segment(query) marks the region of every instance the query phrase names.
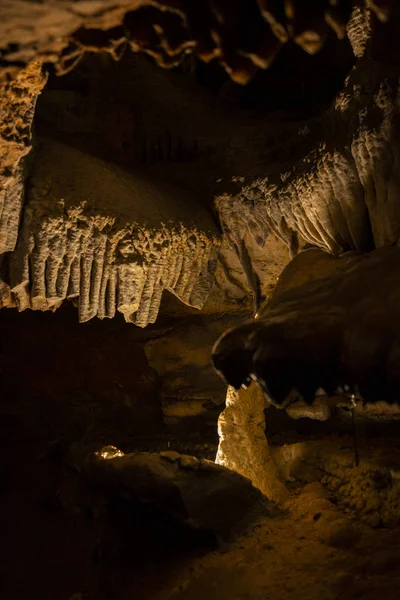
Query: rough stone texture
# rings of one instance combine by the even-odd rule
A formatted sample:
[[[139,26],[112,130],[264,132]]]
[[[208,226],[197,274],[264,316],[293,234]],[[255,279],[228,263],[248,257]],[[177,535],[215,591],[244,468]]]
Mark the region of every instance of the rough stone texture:
[[[177,460],[172,461],[164,455],[144,453],[123,455],[119,450],[111,454],[106,448],[89,457],[83,469],[83,479],[91,491],[92,499],[102,505],[104,498],[114,498],[119,496],[125,500],[151,505],[174,518],[191,526],[208,530],[223,540],[231,540],[270,508],[269,502],[253,487],[248,479],[210,461],[197,459],[191,456],[179,455]]]
[[[379,81],[366,90],[362,81],[356,82],[351,75],[344,91],[335,108],[321,122],[322,130],[320,143],[314,137],[313,150],[297,162],[290,172],[267,175],[257,180],[234,198],[225,195],[216,202],[226,228],[235,240],[242,240],[247,227],[253,226],[256,237],[261,243],[269,231],[274,231],[291,246],[293,241],[294,232],[299,232],[305,241],[334,253],[339,253],[349,249],[364,250],[396,243],[400,237],[397,225],[399,220],[397,199],[398,179],[396,163],[399,153],[397,145],[398,96],[397,92],[398,80],[396,72],[382,84],[382,67],[375,66],[375,74],[379,74]],[[335,127],[335,145],[331,149],[329,141],[331,127]],[[354,110],[358,100],[358,111]],[[340,131],[344,135],[340,142]]]
[[[397,527],[400,522],[400,481],[398,477],[398,471],[393,471],[378,464],[379,459],[365,461],[361,464],[359,469],[341,463],[337,460],[326,460],[324,467],[327,473],[323,481],[330,491],[334,491],[338,502],[343,506],[352,510],[356,510],[364,522],[374,527]]]
[[[277,270],[285,264],[283,244],[287,244],[291,257],[307,242],[337,253],[350,248],[363,250],[392,243],[398,240],[397,176],[395,144],[398,106],[398,68],[383,67],[372,62],[367,53],[369,31],[362,11],[356,12],[349,26],[349,34],[359,59],[336,103],[325,115],[299,126],[296,122],[264,122],[259,126],[244,117],[236,121],[232,113],[225,120],[220,111],[213,111],[209,123],[202,113],[199,123],[208,123],[200,150],[220,148],[218,158],[213,166],[221,168],[226,176],[221,189],[231,188],[231,174],[239,169],[249,173],[250,182],[239,195],[220,194],[216,204],[224,234],[224,243],[220,258],[215,288],[227,286],[236,306],[245,301],[246,290],[252,288],[255,312],[263,296],[268,296],[276,265],[259,268],[269,253],[278,250]],[[23,262],[30,252],[25,248],[13,261],[14,285],[18,291],[17,300],[20,307],[30,306],[54,309],[60,304],[59,291],[49,290],[44,293],[40,282],[33,299],[26,294],[27,274]],[[163,160],[168,143],[172,143],[163,121],[149,124],[149,132],[142,141],[151,160]],[[87,319],[94,315],[113,316],[115,303],[111,297],[107,307],[102,289],[100,302],[94,289],[95,301],[88,300],[87,291],[82,293],[80,319]],[[146,303],[136,322],[145,324],[156,317],[161,288],[169,286],[162,284],[154,294],[146,289]],[[116,300],[129,321],[137,308],[137,297],[133,301],[123,298]],[[181,127],[186,146],[191,147],[191,140],[198,139],[199,127]],[[189,297],[188,304],[199,307],[205,305],[206,289],[211,290],[209,278],[198,298]],[[168,115],[180,97],[173,81],[167,96]],[[198,109],[202,102],[196,101],[195,94],[189,94],[191,101],[187,114]],[[230,135],[235,123],[240,127],[239,143]],[[196,168],[188,169],[189,177],[200,177]],[[3,304],[9,303],[9,291],[5,287]],[[244,271],[247,281],[237,274],[239,264]],[[21,237],[19,248],[29,245],[29,241]],[[74,288],[70,294],[62,290],[61,296],[77,296]],[[188,298],[188,293],[178,290],[178,298]],[[154,93],[154,88],[149,84],[145,89]],[[109,216],[104,212],[103,228]],[[154,274],[159,268],[152,262]],[[146,79],[142,72],[141,86]],[[27,213],[26,224],[32,217]],[[71,219],[79,219],[77,212]]]
[[[400,484],[398,464],[400,454],[397,442],[391,445],[389,441],[364,445],[360,448],[361,456],[360,466],[355,466],[352,440],[347,437],[338,442],[334,439],[305,439],[301,442],[271,448],[271,455],[280,477],[297,485],[307,483],[306,488],[321,487],[319,481],[324,487],[324,496],[334,498],[336,506],[343,512],[375,528],[384,527],[397,527],[400,521]],[[333,528],[322,527],[324,538],[333,544],[341,541],[346,544],[346,538],[341,539],[339,523]],[[314,500],[313,507],[314,512],[325,511],[329,508],[326,501],[317,508]]]
[[[171,424],[182,422],[182,420],[197,417],[196,421],[199,425],[202,416],[210,421],[211,427],[215,428],[217,416],[224,404],[226,392],[225,386],[213,369],[210,357],[210,349],[215,341],[226,327],[228,323],[232,323],[232,317],[212,319],[200,316],[192,319],[184,319],[169,328],[162,336],[154,338],[146,342],[144,350],[150,366],[158,373],[160,380],[160,398],[165,422]]]
[[[94,317],[113,317],[116,310],[122,312],[126,320],[142,327],[156,320],[164,288],[168,289],[186,304],[201,308],[207,298],[213,280],[219,243],[218,233],[210,217],[192,197],[176,188],[150,181],[139,174],[128,173],[64,145],[46,140],[38,149],[19,241],[11,262],[11,285],[20,311],[29,307],[40,310],[57,308],[65,298],[78,299],[80,321],[86,321]]]
[[[237,254],[230,244],[222,237],[214,280],[209,296],[201,311],[201,315],[213,315],[213,318],[222,313],[228,315],[226,323],[229,326],[251,314],[254,303],[252,296],[254,291]],[[270,297],[282,271],[286,266],[290,259],[286,244],[274,235],[270,235],[263,248],[252,247],[252,261],[251,265],[260,280],[261,295],[264,299]],[[168,295],[163,300],[160,311],[163,315],[183,318],[188,314],[193,315],[199,312],[174,301],[174,296]],[[221,332],[217,329],[217,336]],[[217,339],[213,338],[211,344]]]
[[[304,402],[299,401],[292,405],[287,407],[287,413],[292,419],[308,418],[321,421],[325,421],[329,419],[331,415],[331,408],[326,401],[326,396],[321,396],[323,397],[316,398],[312,406],[311,406]]]
[[[311,55],[323,46],[331,28],[340,39],[345,36],[346,24],[350,18],[352,3],[346,0],[338,0],[334,6],[326,0],[314,5],[312,11],[300,2],[293,3],[279,2],[273,5],[263,0],[240,0],[232,4],[211,1],[191,2],[152,0],[120,0],[110,3],[103,0],[94,1],[46,0],[40,3],[17,0],[2,0],[0,8],[0,50],[3,62],[15,70],[18,65],[36,59],[52,60],[60,73],[65,73],[77,64],[85,52],[107,51],[118,61],[128,45],[135,51],[146,52],[162,66],[169,68],[177,65],[187,53],[194,50],[204,62],[217,59],[236,83],[246,84],[258,70],[268,68],[284,43],[292,39]],[[382,0],[378,3],[366,2],[382,21],[388,19],[391,0]]]
[[[52,77],[37,106],[36,119],[37,133],[49,133],[71,143],[90,154],[130,169],[139,163],[148,167],[150,176],[168,180],[189,189],[195,188],[204,205],[212,207],[214,195],[229,184],[227,159],[238,150],[233,132],[237,126],[245,139],[243,147],[250,149],[256,139],[264,140],[270,133],[270,124],[263,125],[262,130],[242,113],[217,104],[203,88],[185,85],[185,79],[177,73],[166,72],[139,56],[124,56],[118,64],[107,58],[95,56],[83,60],[73,72],[61,79]],[[235,249],[224,239],[221,245],[214,285],[203,311],[216,313],[221,312],[222,294],[224,310],[243,310],[249,307],[250,283]],[[262,246],[252,248],[252,267],[260,280],[262,296],[268,296],[280,273],[290,258],[286,244],[272,233]]]
[[[289,287],[279,286],[269,303],[262,309],[259,319],[232,330],[223,335],[213,349],[214,364],[227,381],[238,388],[252,377],[260,385],[269,401],[279,408],[287,406],[298,398],[312,404],[320,387],[329,396],[333,396],[346,386],[349,392],[359,395],[366,402],[385,401],[398,402],[398,365],[399,281],[400,249],[396,247],[387,247],[365,254],[352,253],[336,259],[318,250],[303,252],[284,271],[282,279]],[[294,279],[290,285],[290,273],[304,273]],[[317,263],[315,270],[307,268],[315,259]],[[324,274],[323,263],[327,266]]]
[[[0,254],[14,250],[17,238],[24,196],[24,184],[26,173],[25,158],[30,151],[32,146],[31,140],[32,134],[31,129],[35,111],[36,101],[44,86],[47,78],[40,63],[34,62],[25,69],[21,70],[15,80],[6,84],[1,88],[0,99]],[[0,298],[4,294],[0,293]]]
[[[397,197],[399,184],[397,163],[400,155],[398,143],[399,109],[399,66],[386,66],[372,59],[369,51],[371,43],[370,31],[362,13],[356,11],[350,25],[350,35],[354,51],[359,58],[332,107],[322,117],[306,122],[295,131],[287,129],[285,148],[271,137],[262,168],[253,169],[252,175],[242,179],[242,188],[238,195],[222,193],[216,202],[225,233],[234,245],[240,247],[248,230],[253,235],[253,242],[247,245],[250,253],[255,243],[262,246],[269,233],[273,232],[286,242],[292,255],[296,254],[299,245],[298,236],[306,242],[336,254],[352,249],[363,251],[396,243],[399,239],[399,211]],[[276,154],[281,157],[277,163]]]
[[[216,462],[250,479],[255,487],[259,489],[268,497],[277,502],[284,502],[287,497],[287,491],[284,485],[278,478],[275,466],[272,461],[265,433],[265,420],[264,411],[266,403],[262,393],[255,387],[237,391],[230,387],[227,392],[226,407],[219,417],[218,430],[220,438]]]
[[[335,104],[324,116],[300,125],[295,122],[264,122],[258,127],[244,117],[236,121],[232,113],[224,120],[220,111],[213,111],[205,131],[206,142],[200,144],[202,154],[206,148],[224,147],[219,152],[219,165],[225,177],[222,189],[230,189],[232,173],[241,169],[248,175],[240,194],[220,194],[216,204],[225,237],[218,273],[223,275],[215,284],[225,286],[224,278],[235,286],[233,294],[238,303],[245,298],[238,289],[252,287],[256,311],[262,295],[267,296],[269,287],[258,261],[257,251],[263,262],[270,248],[275,251],[276,241],[270,242],[272,233],[286,244],[292,257],[306,241],[335,253],[351,248],[363,250],[396,242],[399,236],[397,196],[398,180],[396,163],[397,159],[398,67],[385,67],[372,61],[368,53],[371,33],[369,13],[357,8],[349,24],[349,36],[358,60]],[[107,39],[96,37],[101,27],[109,28],[124,19],[124,27],[134,29],[138,14],[124,3],[105,9],[105,5],[88,6],[67,2],[28,6],[37,16],[21,45],[27,49],[40,32],[40,47],[50,48],[57,36],[55,32],[61,27],[56,55],[67,41],[69,29],[89,17],[86,32],[79,30],[74,43],[95,50],[110,49]],[[160,278],[158,262],[163,259],[157,249],[155,259],[139,270],[138,290],[125,290],[131,298],[121,297],[114,301],[115,275],[105,276],[99,298],[97,288],[89,291],[87,283],[82,284],[80,319],[88,319],[94,315],[113,316],[116,302],[128,319],[143,325],[156,317],[162,288],[175,287],[163,282],[152,292],[154,278]],[[26,258],[29,254],[28,246],[32,243],[22,230],[18,257],[13,258],[13,282],[19,307],[56,308],[64,296],[77,297],[76,257],[65,258],[74,270],[74,285],[68,291],[68,280],[61,276],[58,284],[53,282],[57,269],[53,264],[49,285],[60,289],[43,289],[44,283],[38,280],[32,299],[27,292]],[[143,142],[147,154],[163,161],[169,138],[163,124],[149,123],[148,139]],[[191,306],[203,307],[210,285],[211,273],[199,292],[179,289],[176,294]],[[91,233],[87,241],[98,247],[96,269],[103,260],[107,272],[111,251],[102,248],[105,238],[100,232],[96,243]],[[292,22],[287,31],[302,43],[301,10],[298,6],[286,19]],[[235,275],[235,261],[225,244],[230,244],[246,274],[247,286]],[[182,92],[173,81],[168,93],[168,115]],[[160,5],[153,1],[148,15],[150,28],[157,27]],[[189,147],[192,139],[200,137],[196,128],[181,126]],[[16,8],[7,1],[3,6],[10,24]],[[42,255],[34,269],[38,277],[42,278],[44,245]],[[114,218],[111,210],[96,227],[109,228],[108,220]],[[235,121],[240,129],[239,142],[232,138],[231,131]],[[190,110],[197,110],[202,103],[191,94]],[[270,27],[273,21],[263,5],[261,11]],[[130,267],[125,266],[117,276],[126,279]],[[13,187],[13,196],[21,197],[21,184]],[[142,308],[137,305],[142,286],[145,294]],[[79,220],[79,204],[74,204],[77,211],[67,219]],[[15,240],[18,218],[14,218],[11,236]],[[12,34],[9,25],[5,25],[4,41]],[[150,281],[145,286],[143,272],[148,268]],[[9,291],[5,287],[3,304],[9,303]],[[89,276],[89,262],[93,259],[87,258],[84,278]],[[146,42],[141,50],[152,51],[152,45]],[[33,218],[28,209],[25,224]],[[9,56],[10,47],[5,45],[4,55]],[[135,6],[139,11],[144,2],[136,2]],[[171,14],[178,18],[179,11],[174,8]],[[202,116],[200,130],[208,120]],[[154,88],[150,84],[145,89],[151,91],[154,97]],[[48,261],[60,262],[60,255]],[[279,258],[276,266],[283,266],[284,261]],[[53,206],[54,215],[62,208]],[[62,11],[69,17],[62,21]],[[267,281],[274,269],[268,270]],[[141,86],[146,79],[142,72]],[[160,238],[165,243],[165,231]],[[137,317],[130,316],[139,310]]]
[[[253,243],[252,235],[248,232],[244,235],[245,246],[251,248],[251,266],[240,260],[240,256],[224,236],[221,244],[213,287],[204,308],[207,312],[218,313],[221,309],[221,298],[223,297],[224,312],[236,310],[237,312],[252,311],[251,299],[255,292],[252,274],[254,272],[260,283],[260,298],[269,298],[277,282],[282,271],[290,260],[290,254],[286,244],[274,234],[269,235],[262,246]]]

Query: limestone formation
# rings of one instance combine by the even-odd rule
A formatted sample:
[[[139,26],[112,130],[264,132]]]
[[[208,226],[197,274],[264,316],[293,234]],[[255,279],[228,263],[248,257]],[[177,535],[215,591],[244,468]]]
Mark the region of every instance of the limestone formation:
[[[0,579],[7,587],[4,597],[66,598],[81,588],[80,598],[209,598],[286,598],[399,599],[399,532],[382,530],[400,526],[400,454],[398,446],[400,367],[400,230],[399,177],[400,3],[383,0],[0,0],[0,307],[53,311],[69,299],[56,315],[0,311],[1,446],[0,461],[4,492],[5,524]],[[45,591],[34,587],[45,579]]]
[[[18,244],[11,260],[11,288],[19,309],[56,309],[64,299],[76,299],[79,307],[79,318],[82,322],[95,317],[113,317],[117,309],[128,321],[142,327],[156,320],[164,288],[189,305],[200,309],[207,298],[213,280],[219,243],[218,233],[212,221],[200,205],[192,212],[195,202],[192,197],[177,189],[147,179],[139,174],[133,174],[88,156],[79,151],[45,139],[38,149]]]
[[[304,130],[298,129],[299,143],[302,137],[304,155],[295,160],[285,173],[280,164],[277,172],[273,159],[274,147],[270,153],[270,159],[265,161],[264,174],[245,185],[237,195],[223,194],[216,201],[225,232],[238,246],[248,230],[261,247],[270,232],[274,233],[288,245],[293,255],[297,252],[297,235],[308,243],[336,254],[352,249],[362,251],[397,243],[400,236],[397,191],[399,185],[397,164],[400,154],[398,143],[399,79],[397,68],[384,71],[384,67],[363,59],[349,77],[345,88],[330,111],[319,120],[307,124]]]
[[[244,244],[252,257],[255,245],[262,247],[271,232],[286,243],[292,256],[299,250],[299,240],[338,255],[349,250],[367,251],[373,248],[396,244],[400,238],[397,192],[399,186],[397,165],[400,154],[398,142],[399,110],[399,74],[397,66],[387,66],[373,59],[370,14],[356,7],[348,26],[348,33],[357,62],[332,106],[322,117],[310,120],[294,129],[282,129],[278,143],[274,137],[265,153],[264,164],[249,176],[238,180],[238,193],[224,193],[215,199],[225,235],[232,245],[239,247]],[[282,136],[286,139],[282,160],[276,165],[276,155],[282,152]],[[253,239],[246,242],[245,236],[250,234]]]
[[[49,0],[39,3],[22,0],[2,0],[0,8],[0,51],[8,72],[15,72],[17,65],[36,59],[54,62],[60,74],[68,72],[80,61],[85,52],[108,52],[118,61],[128,46],[135,52],[145,52],[155,59],[159,65],[168,68],[177,66],[188,53],[195,51],[205,63],[217,59],[232,79],[239,84],[246,84],[258,70],[268,68],[283,45],[291,39],[311,55],[320,50],[332,31],[339,38],[344,38],[353,3],[348,0],[322,1],[309,7],[300,1],[284,1],[273,3],[263,0],[239,0],[233,3],[227,3],[220,0],[203,0],[192,2],[181,0],[120,0],[110,3],[104,0],[94,2],[65,0],[61,1]],[[365,1],[380,21],[386,21],[390,15],[391,0]]]
[[[0,254],[13,251],[17,240],[24,195],[24,185],[27,172],[26,165],[26,158],[32,147],[32,126],[37,98],[46,83],[47,77],[40,62],[33,62],[25,69],[21,70],[15,80],[2,86],[0,96]]]
[[[333,105],[324,115],[303,123],[263,121],[259,123],[230,111],[226,116],[208,104],[210,119],[202,114],[197,127],[186,116],[180,129],[188,147],[199,144],[197,157],[217,173],[221,170],[224,176],[215,204],[218,220],[223,232],[223,251],[219,256],[216,286],[235,287],[236,305],[243,299],[239,288],[253,291],[255,312],[269,291],[262,270],[256,264],[267,263],[266,254],[276,252],[276,243],[269,244],[273,236],[286,244],[292,257],[307,242],[336,254],[351,249],[364,251],[398,242],[400,230],[397,198],[398,122],[398,68],[375,63],[370,54],[372,34],[370,13],[357,7],[348,25],[348,34],[358,61]],[[169,289],[190,306],[203,307],[210,292],[217,259],[218,229],[211,216],[195,202],[191,216],[179,214],[177,207],[166,209],[155,224],[141,223],[141,214],[129,213],[127,201],[117,226],[114,221],[119,210],[112,210],[110,202],[100,201],[102,207],[97,214],[84,194],[77,200],[65,201],[62,187],[53,198],[43,199],[41,176],[41,161],[49,161],[50,156],[39,152],[32,167],[33,187],[29,197],[16,251],[10,263],[11,282],[1,273],[3,306],[15,301],[21,310],[28,307],[54,309],[66,298],[79,299],[80,320],[113,315],[117,307],[127,320],[143,325],[156,319],[163,289]],[[67,42],[69,29],[82,19],[89,18],[86,34],[82,29],[74,42],[101,51],[104,47],[101,36],[94,40],[97,25],[112,27],[115,41],[121,33],[116,24],[120,17],[133,32],[145,3],[138,2],[138,12],[121,7],[108,10],[102,5],[88,12],[77,3],[64,3],[57,18],[50,11],[49,22],[61,24],[62,9],[68,13],[56,45],[53,30],[41,36],[42,57],[59,56]],[[3,190],[2,222],[8,233],[1,238],[6,251],[15,246],[23,199],[22,165],[15,151],[8,150],[10,166],[6,168]],[[44,82],[39,62],[35,68],[35,86],[31,81],[18,93],[27,127],[21,156],[28,152],[31,142],[30,122],[35,100]],[[154,161],[176,161],[176,155],[165,155],[158,131],[151,119],[142,118],[151,133],[141,132],[151,153],[161,144],[161,153],[155,155]],[[291,35],[302,37],[304,20],[299,5],[293,3],[289,16]],[[166,100],[167,114],[172,116],[174,107],[185,108],[175,81],[171,80]],[[38,19],[20,47],[28,47],[43,16],[44,5],[35,5]],[[159,26],[156,3],[151,3],[143,23]],[[279,22],[262,3],[260,8],[268,25],[277,31]],[[123,233],[125,226],[139,228],[136,245],[130,249],[130,233]],[[69,157],[60,157],[55,170],[69,169]],[[188,96],[193,110],[204,104],[191,92]],[[240,128],[240,143],[230,134],[236,122]],[[235,260],[246,274],[247,284],[236,273]],[[66,230],[74,239],[65,255]],[[144,39],[139,49],[149,51],[154,47]],[[7,2],[4,9],[12,22],[13,8]],[[88,230],[71,233],[87,220]],[[177,53],[186,51],[190,46],[177,44]],[[179,16],[179,8],[172,8],[172,21]],[[53,233],[52,226],[64,228],[64,233]],[[387,16],[384,5],[379,3],[382,18]],[[165,48],[175,57],[171,44]],[[8,111],[16,112],[8,100]],[[161,136],[168,132],[162,123]],[[177,189],[166,196],[180,194]],[[11,96],[14,83],[8,84]],[[86,157],[80,168],[90,162]],[[165,10],[162,18],[169,19]],[[164,269],[166,260],[171,266]]]
[[[279,503],[284,502],[287,497],[287,491],[283,483],[279,480],[275,466],[272,461],[265,433],[265,421],[264,410],[266,406],[266,402],[261,392],[255,387],[237,391],[230,387],[227,392],[226,407],[219,417],[218,430],[220,439],[216,462],[250,479],[254,486],[259,489],[268,497]]]

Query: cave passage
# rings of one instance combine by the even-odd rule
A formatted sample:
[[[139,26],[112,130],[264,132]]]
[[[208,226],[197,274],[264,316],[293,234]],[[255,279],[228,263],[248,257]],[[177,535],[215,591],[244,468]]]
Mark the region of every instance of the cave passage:
[[[252,0],[41,1],[3,0],[0,4],[0,454],[1,493],[0,586],[4,597],[17,600],[245,600],[379,600],[398,600],[400,585],[400,351],[399,69],[400,4],[386,0],[301,2]]]

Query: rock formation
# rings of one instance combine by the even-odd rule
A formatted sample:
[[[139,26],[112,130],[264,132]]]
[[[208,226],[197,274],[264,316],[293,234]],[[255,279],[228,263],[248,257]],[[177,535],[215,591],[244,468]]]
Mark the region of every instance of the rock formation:
[[[202,581],[199,594],[210,598],[247,597],[374,597],[359,582],[360,573],[371,573],[374,563],[361,548],[387,548],[370,581],[399,563],[388,536],[371,530],[399,525],[398,391],[399,233],[399,148],[400,7],[391,1],[201,0],[3,0],[0,4],[0,308],[18,309],[0,312],[1,469],[10,517],[5,519],[7,556],[0,561],[2,574],[16,564],[19,578],[8,586],[8,595],[27,596],[37,560],[46,565],[49,600],[89,587],[95,597],[188,598],[193,581]],[[44,541],[32,551],[13,541],[27,534]],[[311,580],[319,559],[325,563],[317,578],[331,582],[328,592]],[[93,550],[89,578],[74,577]],[[232,581],[218,589],[224,568]],[[68,574],[68,584],[60,591],[60,572]],[[68,513],[68,529],[57,526]],[[347,571],[358,573],[348,586]],[[251,577],[241,580],[242,564]],[[63,562],[57,563],[55,544]]]
[[[265,0],[238,0],[232,4],[219,0],[188,2],[184,0],[120,0],[110,5],[104,0],[95,3],[47,0],[39,5],[22,0],[4,0],[1,7],[2,27],[0,33],[3,63],[11,69],[16,66],[38,58],[55,62],[60,75],[75,67],[85,52],[108,52],[118,61],[128,46],[134,51],[147,53],[161,66],[168,68],[178,65],[186,54],[194,51],[206,63],[216,58],[235,81],[244,84],[260,69],[268,68],[283,45],[292,39],[310,54],[317,52],[324,43],[330,29],[341,39],[345,36],[346,26],[351,16],[352,2],[345,0],[332,1],[325,0],[316,5],[294,1],[271,3]],[[391,0],[369,0],[364,3],[384,22],[390,14]]]
[[[157,319],[165,289],[188,306],[214,314],[201,358],[174,361],[153,340],[147,343],[147,355],[162,379],[163,412],[167,421],[219,408],[222,394],[206,360],[208,348],[226,325],[220,314],[228,311],[227,327],[249,314],[251,293],[256,313],[263,298],[268,298],[284,265],[309,243],[335,256],[353,250],[364,252],[398,243],[400,222],[397,199],[399,71],[393,45],[398,23],[398,9],[388,3],[321,3],[314,12],[293,1],[274,8],[262,2],[228,6],[220,2],[188,3],[137,2],[112,5],[71,3],[25,3],[22,15],[17,3],[3,2],[1,157],[0,188],[0,305],[55,311],[67,298],[77,305],[80,322],[122,314],[127,321],[143,327]],[[233,80],[242,84],[279,58],[281,46],[296,44],[311,55],[346,35],[351,45],[353,66],[327,109],[316,108],[310,119],[255,117],[253,113],[220,103],[197,85],[188,58],[191,53],[205,63],[216,57]],[[274,321],[273,302],[286,311],[285,296],[276,295],[262,318]],[[330,274],[329,266],[315,257],[315,268],[295,261],[291,271],[319,268]],[[184,384],[189,372],[206,386],[197,391]],[[111,78],[113,89],[101,95],[102,78]],[[163,71],[142,58],[144,53],[173,72]],[[110,55],[115,62],[89,58],[100,53]],[[199,361],[205,366],[197,372],[192,365]],[[343,57],[343,74],[349,62]],[[128,56],[127,46],[138,56]],[[24,19],[31,25],[23,30]]]
[[[28,307],[44,310],[57,308],[65,298],[79,299],[79,319],[83,322],[93,317],[113,317],[117,309],[124,314],[126,320],[143,327],[156,319],[164,289],[168,289],[186,304],[201,308],[207,297],[212,284],[219,244],[218,233],[213,223],[189,195],[185,198],[180,191],[157,184],[98,161],[66,146],[43,140],[36,152],[37,165],[30,183],[30,196],[26,206],[19,242],[11,260],[11,285],[20,311]],[[188,209],[188,205],[195,211],[195,217]]]
[[[287,499],[287,491],[284,485],[279,479],[274,465],[271,458],[265,433],[265,420],[264,411],[266,403],[262,393],[254,387],[248,390],[241,390],[237,391],[232,388],[228,389],[225,409],[219,419],[219,436],[220,440],[216,460],[220,464],[249,478],[255,487],[261,490],[267,497],[272,498],[276,501],[282,503]]]
[[[215,270],[229,274],[227,284],[237,288],[233,254],[224,259],[224,251],[215,265],[221,238],[211,217],[204,212],[204,190],[199,193],[200,202],[196,204],[194,183],[189,196],[181,173],[175,181],[181,189],[168,189],[164,171],[156,185],[165,208],[151,208],[141,183],[134,182],[147,174],[126,175],[110,167],[56,143],[37,140],[35,156],[29,163],[25,160],[31,144],[31,128],[36,100],[46,81],[41,64],[44,56],[59,57],[55,49],[51,27],[41,55],[24,70],[14,71],[10,82],[4,84],[4,105],[9,113],[3,122],[2,223],[3,252],[16,250],[11,259],[5,258],[2,294],[4,306],[14,302],[21,308],[55,309],[66,298],[78,299],[80,320],[113,315],[118,308],[128,320],[143,326],[156,319],[163,290],[168,288],[187,304],[201,309],[210,293]],[[254,126],[252,119],[228,110],[226,116],[211,107],[208,118],[191,126],[190,138],[197,143],[202,132],[203,143],[197,148],[203,171],[207,166],[229,183],[222,194],[214,185],[215,206],[223,234],[223,248],[227,243],[239,259],[258,307],[262,295],[266,296],[266,284],[257,267],[257,245],[262,249],[271,235],[286,244],[292,257],[307,242],[336,254],[353,248],[362,251],[395,243],[398,239],[397,180],[397,157],[398,71],[394,64],[384,65],[374,50],[374,31],[382,35],[370,12],[356,7],[348,24],[348,34],[357,60],[334,104],[321,116],[304,123],[263,121]],[[93,36],[95,19],[104,24],[118,18],[140,20],[144,7],[126,14],[122,8],[84,16],[77,3],[61,7],[69,16],[62,26],[65,32],[87,16]],[[114,208],[97,191],[94,208],[82,189],[70,200],[67,194],[74,194],[73,185],[83,188],[82,179],[76,179],[78,166],[81,173],[87,172],[88,186],[93,176],[109,196],[108,186],[119,186]],[[300,43],[302,17],[300,7],[287,5],[285,30]],[[135,194],[157,220],[128,208],[128,194],[121,191],[131,185]],[[173,6],[160,13],[166,20],[179,18],[180,8]],[[157,2],[143,13],[156,29]],[[149,134],[152,146],[159,144],[161,158],[166,155],[157,132]],[[240,145],[229,134],[235,123],[241,128]],[[11,40],[3,53],[6,64],[12,64],[9,51]],[[62,186],[61,175],[72,182],[68,193]],[[60,168],[58,190],[50,180]],[[75,240],[66,254],[64,248],[69,235]],[[33,46],[34,32],[20,47]],[[387,17],[383,4],[379,3],[379,18]],[[110,175],[102,183],[96,169]],[[24,203],[24,212],[17,245],[18,228]],[[312,23],[320,22],[327,13],[320,13]],[[271,26],[276,35],[283,24]],[[86,40],[82,27],[76,36]],[[191,204],[190,217],[182,207]],[[139,228],[142,232],[137,236],[128,232]],[[31,7],[41,15],[42,5]],[[212,194],[205,212],[210,213]],[[192,46],[183,44],[182,53]],[[151,202],[159,204],[155,194]],[[93,44],[100,51],[105,46]],[[57,165],[51,166],[51,156]]]

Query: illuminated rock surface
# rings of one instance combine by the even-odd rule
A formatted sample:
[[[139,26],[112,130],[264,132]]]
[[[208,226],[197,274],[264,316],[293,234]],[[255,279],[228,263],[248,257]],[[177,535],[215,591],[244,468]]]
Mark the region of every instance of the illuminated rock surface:
[[[98,600],[266,600],[376,600],[399,600],[399,403],[398,392],[399,146],[400,6],[394,1],[327,2],[218,0],[2,1],[0,8],[0,308],[0,451],[2,535],[0,577],[6,598]],[[249,384],[249,363],[271,403],[254,387],[230,392],[213,367],[210,351],[218,337],[231,329],[235,343],[214,364],[240,384]],[[243,324],[256,335],[249,348],[241,333]]]

